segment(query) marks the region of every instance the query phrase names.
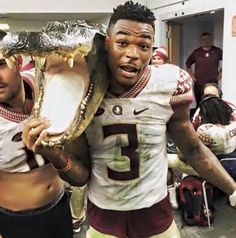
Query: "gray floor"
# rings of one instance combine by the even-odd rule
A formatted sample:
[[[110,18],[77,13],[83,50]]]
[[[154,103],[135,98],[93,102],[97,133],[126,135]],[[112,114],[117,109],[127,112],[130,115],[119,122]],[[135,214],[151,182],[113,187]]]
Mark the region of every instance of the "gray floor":
[[[192,227],[186,226],[183,228],[181,228],[182,224],[178,211],[175,211],[175,220],[180,230],[181,236],[183,238],[236,238],[236,209],[232,208],[228,205],[227,206],[226,197],[222,197],[215,202],[215,207],[216,209],[215,214],[215,218],[214,223],[213,223],[211,228],[205,227],[198,227],[196,226]],[[88,224],[85,223],[80,233],[74,235],[74,238],[86,238],[86,231],[88,228]]]
[[[228,205],[227,204],[226,197],[221,198],[215,202],[215,206],[216,210],[214,214],[215,218],[214,223],[213,223],[211,228],[205,227],[195,227],[197,226],[192,227],[186,226],[182,229],[180,228],[181,235],[182,238],[236,238],[236,209],[233,208]],[[176,214],[175,218],[176,224],[177,222],[178,227],[180,227],[182,223],[178,214]]]

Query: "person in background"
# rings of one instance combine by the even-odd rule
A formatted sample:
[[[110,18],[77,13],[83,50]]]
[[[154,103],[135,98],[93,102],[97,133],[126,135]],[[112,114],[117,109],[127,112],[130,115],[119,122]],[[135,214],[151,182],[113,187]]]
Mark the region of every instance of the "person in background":
[[[200,100],[201,102],[202,92],[203,86],[208,83],[214,83],[218,84],[218,82],[221,78],[221,69],[219,64],[222,59],[222,50],[212,44],[212,35],[208,32],[203,32],[200,37],[200,47],[194,50],[186,60],[186,64],[187,70],[194,81],[194,90],[196,102],[196,107],[198,107]],[[194,71],[192,69],[192,64],[196,65]]]
[[[220,97],[221,99],[223,94],[218,84],[214,83],[208,83],[204,85],[203,90],[203,97],[205,97],[207,95],[214,95]]]
[[[208,94],[201,100],[200,105],[199,115],[201,119],[198,127],[197,132],[200,138],[203,142],[206,145],[216,154],[225,154],[230,153],[234,151],[236,147],[236,134],[233,132],[236,131],[236,117],[235,106],[234,108],[217,96]]]
[[[204,144],[215,154],[222,164],[223,166],[233,179],[236,180],[236,116],[236,107],[231,103],[224,101],[221,97],[222,94],[220,90],[218,92],[213,90],[213,86],[209,86],[204,90],[205,94],[199,105],[199,116],[198,123],[196,127],[197,134]]]
[[[223,94],[221,90],[217,84],[213,83],[209,83],[203,86],[203,95],[202,100],[199,106],[194,115],[192,123],[194,127],[203,143],[211,149],[215,153],[225,169],[230,174],[232,178],[236,179],[236,138],[234,131],[236,131],[236,109],[235,105],[229,102],[222,99]]]
[[[90,227],[86,237],[128,237],[132,238],[155,237],[179,238],[180,234],[174,221],[172,209],[168,199],[167,190],[167,176],[168,165],[166,149],[166,130],[191,165],[203,178],[222,189],[230,196],[231,205],[236,206],[236,184],[221,165],[215,156],[199,139],[189,119],[189,105],[192,101],[191,88],[191,78],[187,72],[174,65],[166,64],[160,67],[154,67],[149,65],[152,55],[155,31],[155,17],[152,11],[141,4],[128,1],[115,8],[109,22],[105,44],[107,52],[107,62],[109,70],[110,84],[98,111],[84,133],[77,140],[81,156],[86,156],[91,160],[92,166],[91,175],[87,185],[87,216]],[[43,136],[46,125],[38,120],[38,124],[29,121],[25,128],[23,136],[29,149],[38,151],[40,146],[40,140]],[[76,175],[77,160],[73,160],[71,169],[69,173],[74,185],[79,182],[80,175]],[[37,133],[30,133],[32,126]]]
[[[3,238],[24,238],[28,237],[43,238],[50,238],[54,237],[61,238],[72,238],[73,235],[72,228],[71,216],[68,199],[64,191],[64,182],[58,175],[58,170],[53,167],[49,160],[50,154],[43,156],[32,152],[24,145],[21,137],[23,128],[26,120],[30,115],[34,104],[35,94],[35,81],[32,71],[28,71],[20,72],[22,62],[20,57],[16,58],[16,63],[9,68],[4,57],[0,53],[0,149],[0,228],[0,233]],[[60,173],[65,173],[66,171],[62,169]],[[45,120],[45,124],[49,123]]]
[[[201,140],[218,158],[222,165],[232,178],[236,181],[236,132],[236,107],[231,103],[224,101],[222,98],[223,93],[217,84],[213,83],[209,83],[203,86],[203,96],[198,108],[193,118],[193,125],[198,135]],[[168,156],[170,166],[188,174],[199,176],[193,173],[187,165],[185,166],[173,156],[172,157]]]
[[[211,95],[216,96],[222,98],[223,93],[222,92],[218,85],[219,84],[213,83],[208,83],[204,85],[202,91],[203,91],[203,95],[201,99],[202,99],[208,95]],[[192,119],[192,123],[196,131],[201,122],[201,118],[199,113],[200,109],[200,107],[198,107],[195,112]]]
[[[152,65],[159,66],[166,63],[169,63],[169,60],[167,51],[165,47],[159,47],[153,51],[153,53],[151,63]]]

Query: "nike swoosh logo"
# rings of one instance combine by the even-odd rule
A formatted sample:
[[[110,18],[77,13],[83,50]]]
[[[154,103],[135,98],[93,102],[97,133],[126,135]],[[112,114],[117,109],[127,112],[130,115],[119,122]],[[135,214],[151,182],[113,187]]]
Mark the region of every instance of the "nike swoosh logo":
[[[149,109],[150,108],[146,108],[138,111],[135,110],[133,111],[134,115],[138,115]]]

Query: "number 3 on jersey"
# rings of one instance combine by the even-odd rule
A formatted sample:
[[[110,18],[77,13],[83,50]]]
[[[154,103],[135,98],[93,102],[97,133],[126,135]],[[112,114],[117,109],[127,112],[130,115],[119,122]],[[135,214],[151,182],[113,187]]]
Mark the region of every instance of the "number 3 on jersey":
[[[108,167],[107,166],[108,176],[109,178],[115,180],[126,181],[135,179],[139,177],[139,159],[138,152],[137,154],[136,150],[138,147],[138,143],[136,125],[134,124],[116,124],[114,125],[108,125],[103,127],[104,139],[110,136],[116,135],[119,134],[126,134],[128,137],[128,146],[121,146],[121,156],[126,156],[129,158],[130,162],[130,170],[124,172],[116,171]]]

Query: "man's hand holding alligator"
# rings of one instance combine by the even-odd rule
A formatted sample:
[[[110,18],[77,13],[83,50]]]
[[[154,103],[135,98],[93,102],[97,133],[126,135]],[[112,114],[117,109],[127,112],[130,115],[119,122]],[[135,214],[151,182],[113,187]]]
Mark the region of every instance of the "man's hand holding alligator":
[[[29,149],[36,153],[42,153],[43,145],[42,147],[41,141],[46,138],[47,134],[46,130],[50,125],[50,123],[48,119],[44,118],[40,119],[41,118],[30,118],[30,119],[26,121],[22,136],[23,142],[27,147]]]

